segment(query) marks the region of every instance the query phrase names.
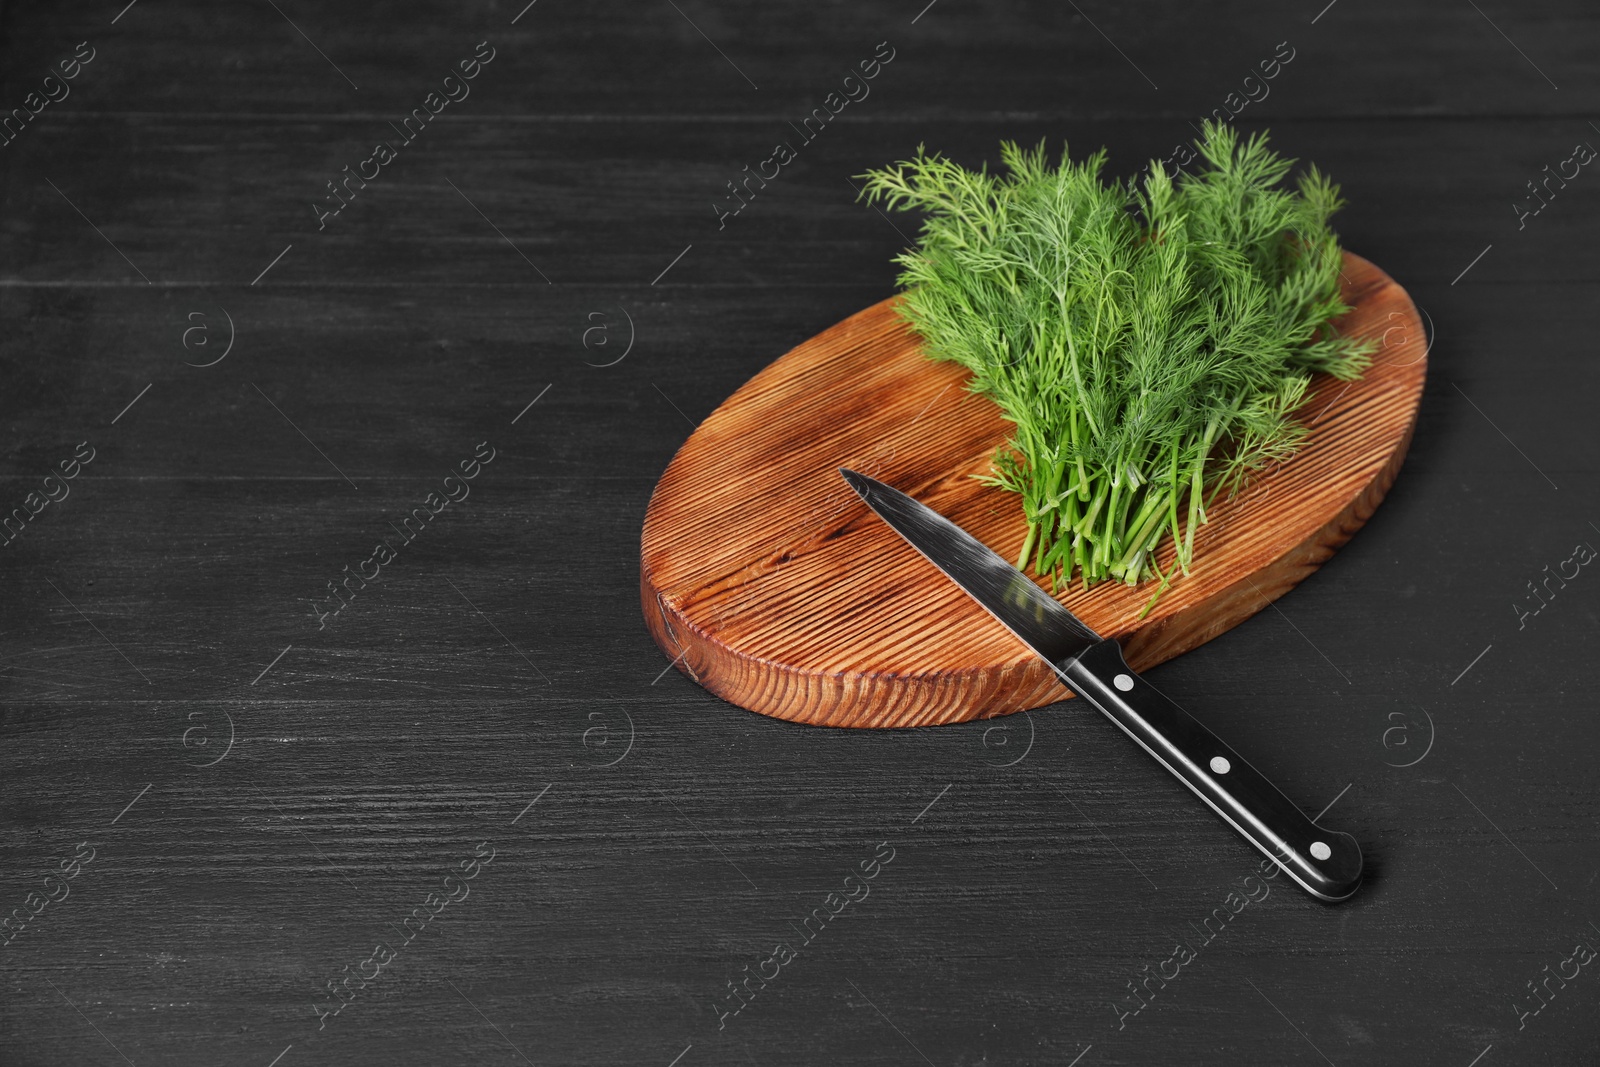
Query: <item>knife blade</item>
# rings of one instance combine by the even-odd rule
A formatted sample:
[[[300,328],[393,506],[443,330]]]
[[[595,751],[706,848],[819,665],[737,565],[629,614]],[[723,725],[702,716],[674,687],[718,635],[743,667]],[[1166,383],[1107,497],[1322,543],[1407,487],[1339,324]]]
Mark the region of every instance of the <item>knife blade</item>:
[[[954,523],[908,495],[873,478],[840,467],[840,473],[869,508],[1044,661],[1073,692],[1097,708],[1314,898],[1333,903],[1350,897],[1361,884],[1363,862],[1360,846],[1351,835],[1321,828],[1270,781],[1177,704],[1128,668],[1119,643],[1099,636],[1028,577]]]

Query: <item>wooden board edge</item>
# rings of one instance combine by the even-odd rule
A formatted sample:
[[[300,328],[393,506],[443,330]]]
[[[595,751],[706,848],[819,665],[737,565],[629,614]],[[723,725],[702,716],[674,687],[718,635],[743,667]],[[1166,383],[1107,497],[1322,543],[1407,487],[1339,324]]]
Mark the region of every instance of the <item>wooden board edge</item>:
[[[641,553],[640,587],[642,612],[655,642],[690,679],[720,698],[755,713],[808,725],[860,728],[896,728],[953,724],[1013,714],[1074,698],[1047,666],[1031,656],[961,674],[946,673],[909,677],[893,672],[868,672],[847,676],[819,673],[757,658],[716,641],[668,603],[651,579],[648,564]],[[1123,640],[1130,667],[1143,671],[1209,642],[1265,608],[1317,570],[1368,521],[1397,479],[1415,432],[1426,375],[1425,364],[1405,432],[1385,463],[1339,513],[1272,563],[1188,609],[1128,635],[1111,634]],[[1422,322],[1406,289],[1370,261],[1378,277],[1376,286],[1392,286],[1404,298],[1416,329],[1422,334]],[[890,297],[839,322],[828,333],[895,299]],[[1185,626],[1203,613],[1208,619],[1201,627]],[[866,714],[849,712],[851,707],[878,709]]]
[[[893,674],[827,675],[754,658],[712,640],[671,607],[653,586],[646,564],[641,563],[641,605],[648,629],[659,646],[687,676],[717,696],[751,712],[810,725],[861,728],[895,728],[952,724],[996,717],[1050,705],[1074,697],[1041,661],[1029,658],[960,675],[945,674],[908,678]],[[1238,581],[1202,604],[1131,634],[1124,649],[1134,670],[1146,670],[1213,640],[1265,608],[1317,570],[1367,522],[1397,480],[1413,435],[1415,420],[1398,448],[1365,489],[1324,526],[1254,576]],[[850,707],[879,709],[866,715],[849,713]],[[1204,626],[1185,625],[1204,614]]]

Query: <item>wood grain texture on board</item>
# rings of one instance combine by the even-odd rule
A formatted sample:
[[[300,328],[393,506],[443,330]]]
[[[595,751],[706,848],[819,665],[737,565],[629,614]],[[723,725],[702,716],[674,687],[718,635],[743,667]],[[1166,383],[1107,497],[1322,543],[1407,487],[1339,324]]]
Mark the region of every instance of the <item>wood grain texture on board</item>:
[[[641,595],[645,620],[658,644],[683,672],[725,700],[763,714],[824,726],[893,727],[950,723],[1011,713],[1071,697],[1047,667],[862,504],[836,472],[843,465],[893,484],[952,519],[1010,560],[1020,549],[1026,528],[1016,496],[977,481],[1010,428],[991,400],[966,391],[964,368],[927,359],[890,298],[840,322],[770,364],[707,417],[674,457],[652,495],[642,536]],[[1346,253],[1343,288],[1352,309],[1339,328],[1377,343],[1373,366],[1354,384],[1319,376],[1300,414],[1310,435],[1293,459],[1253,477],[1236,497],[1218,502],[1196,535],[1193,573],[1178,576],[1145,618],[1138,617],[1155,586],[1103,583],[1086,591],[1076,579],[1057,598],[1099,633],[1120,639],[1133,668],[1145,669],[1201,645],[1253,615],[1316,569],[1368,519],[1396,478],[1412,432],[1426,372],[1426,335],[1406,291],[1368,260]],[[1170,540],[1157,557],[1163,570],[1173,558]]]

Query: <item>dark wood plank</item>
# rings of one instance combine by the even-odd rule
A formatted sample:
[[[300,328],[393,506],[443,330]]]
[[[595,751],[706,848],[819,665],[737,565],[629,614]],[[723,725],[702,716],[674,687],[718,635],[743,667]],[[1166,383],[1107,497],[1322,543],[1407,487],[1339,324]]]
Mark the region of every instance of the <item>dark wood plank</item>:
[[[0,911],[21,907],[82,841],[95,856],[1,953],[0,1061],[7,1064],[523,1062],[672,1064],[868,1062],[1466,1064],[1585,1062],[1599,1036],[1590,966],[1521,1028],[1512,1003],[1593,931],[1595,602],[1586,571],[1520,627],[1513,604],[1595,532],[1592,325],[1600,215],[1587,168],[1519,231],[1514,203],[1594,131],[1593,6],[1360,4],[1043,5],[585,5],[523,4],[229,7],[141,3],[0,6],[0,104],[13,108],[85,39],[97,56],[0,156],[0,488],[13,508],[86,439],[96,457],[0,556]],[[1246,908],[1122,1029],[1113,1006],[1255,868],[1255,857],[1117,733],[1066,703],[991,723],[886,733],[811,729],[741,712],[669,670],[638,617],[636,551],[649,490],[693,425],[778,353],[890,293],[900,233],[854,199],[847,177],[928,143],[976,163],[1003,137],[1109,146],[1121,171],[1166,152],[1285,39],[1297,55],[1239,120],[1344,183],[1344,242],[1405,284],[1434,325],[1434,370],[1401,480],[1360,536],[1271,610],[1152,674],[1295,795],[1323,805],[1366,844],[1374,874],[1356,901],[1332,910],[1280,889]],[[312,200],[483,39],[497,58],[380,179],[319,233]],[[498,457],[323,631],[307,602],[485,439]],[[897,57],[758,199],[720,231],[711,202],[885,38]],[[496,856],[353,1004],[318,1030],[317,990],[363,961],[484,840]],[[718,1001],[884,840],[896,857],[743,1011],[719,1028]],[[236,322],[236,348],[210,369],[182,335],[199,321],[218,333],[224,308]],[[621,345],[626,309],[638,338],[625,360],[582,342],[598,311]]]

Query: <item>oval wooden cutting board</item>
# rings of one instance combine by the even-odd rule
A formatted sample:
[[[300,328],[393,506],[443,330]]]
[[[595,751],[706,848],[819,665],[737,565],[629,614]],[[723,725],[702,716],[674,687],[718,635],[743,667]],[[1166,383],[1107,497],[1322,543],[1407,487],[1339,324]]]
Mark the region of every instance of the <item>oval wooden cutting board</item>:
[[[888,299],[806,341],[764,369],[713,412],[686,441],[661,477],[650,502],[642,535],[641,594],[648,629],[676,667],[734,705],[785,719],[831,726],[890,727],[951,723],[1033,708],[1071,696],[1048,668],[865,507],[836,471],[842,465],[886,481],[944,514],[1011,560],[1019,551],[1026,530],[1017,496],[977,482],[1010,429],[991,400],[965,391],[967,372],[954,363],[929,361]],[[1218,503],[1196,535],[1193,573],[1177,577],[1146,618],[1138,617],[1155,586],[1103,583],[1086,592],[1077,580],[1057,598],[1099,633],[1121,640],[1131,667],[1140,671],[1207,642],[1260,610],[1317,568],[1367,520],[1394,480],[1410,439],[1426,372],[1426,339],[1415,306],[1401,287],[1367,260],[1346,253],[1343,286],[1351,311],[1338,326],[1379,344],[1372,368],[1354,384],[1319,377],[1300,414],[1310,437],[1292,460],[1254,476],[1236,498]],[[1169,542],[1157,561],[1164,571],[1173,557]]]

